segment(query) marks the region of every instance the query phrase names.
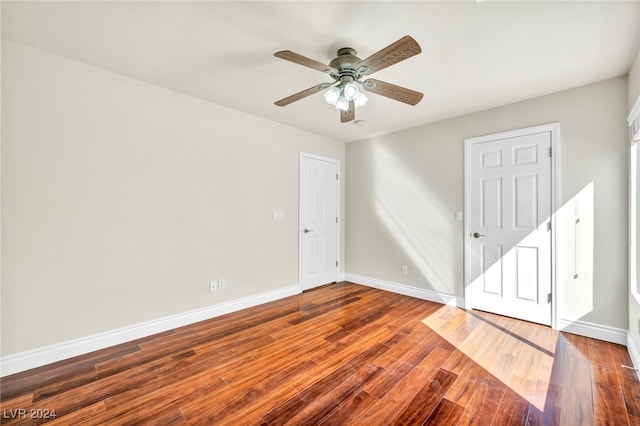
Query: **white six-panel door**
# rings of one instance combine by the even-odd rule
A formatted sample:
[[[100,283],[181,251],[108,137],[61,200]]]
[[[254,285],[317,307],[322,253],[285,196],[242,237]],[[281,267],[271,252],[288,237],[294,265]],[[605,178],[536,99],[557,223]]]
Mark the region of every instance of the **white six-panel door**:
[[[308,289],[336,281],[338,272],[338,228],[339,162],[333,159],[302,153],[300,159],[300,237],[301,253],[300,257],[301,279],[302,290]]]
[[[551,235],[552,200],[551,193],[551,131],[539,131],[535,133],[508,137],[497,135],[492,138],[479,138],[466,140],[466,210],[467,286],[466,293],[471,299],[471,308],[483,310],[547,325],[551,325]]]

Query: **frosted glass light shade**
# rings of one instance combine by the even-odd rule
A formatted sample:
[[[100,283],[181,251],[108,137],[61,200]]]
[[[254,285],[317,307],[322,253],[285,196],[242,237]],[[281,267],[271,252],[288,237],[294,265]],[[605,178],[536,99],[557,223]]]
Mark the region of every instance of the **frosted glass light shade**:
[[[343,90],[343,94],[347,101],[349,101],[353,100],[359,96],[360,92],[357,86],[352,82],[348,82],[344,84]]]
[[[356,98],[354,101],[356,107],[361,107],[365,105],[367,103],[368,99],[368,98],[364,93],[360,92],[360,93]]]
[[[338,87],[334,87],[327,91],[324,96],[325,100],[327,103],[335,106],[337,101],[340,96],[340,90]]]
[[[349,102],[345,97],[341,96],[340,96],[337,101],[335,105],[336,108],[341,110],[346,111],[349,109]]]

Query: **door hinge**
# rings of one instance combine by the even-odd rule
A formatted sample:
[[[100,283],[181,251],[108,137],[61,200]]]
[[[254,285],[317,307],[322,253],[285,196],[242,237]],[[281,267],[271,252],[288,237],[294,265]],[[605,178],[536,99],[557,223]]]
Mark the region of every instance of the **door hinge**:
[[[551,232],[552,228],[552,224],[550,220],[547,224],[547,231],[550,232]]]
[[[339,263],[337,259],[336,261],[336,267],[340,266],[339,265]]]
[[[552,293],[548,293],[547,296],[547,303],[551,303],[552,301]]]
[[[339,180],[339,175],[340,174],[336,173],[336,180]]]
[[[549,150],[549,157],[553,157],[552,156],[553,151],[552,153],[552,147],[550,147]]]

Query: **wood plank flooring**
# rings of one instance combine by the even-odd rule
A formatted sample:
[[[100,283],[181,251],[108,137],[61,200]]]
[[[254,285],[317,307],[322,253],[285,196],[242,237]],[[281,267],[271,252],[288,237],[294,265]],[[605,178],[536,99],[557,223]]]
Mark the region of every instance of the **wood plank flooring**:
[[[0,382],[2,424],[118,425],[129,424],[244,425],[596,425],[640,425],[640,384],[634,372],[620,365],[632,365],[625,347],[560,332],[538,325],[475,311],[471,312],[349,283],[338,283],[298,295],[3,378]]]

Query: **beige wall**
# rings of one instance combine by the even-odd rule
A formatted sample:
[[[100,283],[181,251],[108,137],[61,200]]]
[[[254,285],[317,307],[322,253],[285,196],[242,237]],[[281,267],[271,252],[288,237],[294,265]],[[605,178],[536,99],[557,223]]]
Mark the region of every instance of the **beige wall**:
[[[587,86],[347,145],[347,189],[346,272],[376,279],[463,296],[463,222],[455,222],[455,210],[463,210],[463,142],[465,138],[560,121],[561,207],[558,212],[558,265],[562,320],[580,320],[626,329],[627,325],[627,192],[627,131],[625,123],[627,101],[627,78],[622,77]],[[573,225],[578,204],[584,219],[593,223],[592,229],[583,226],[583,241],[593,240],[590,246],[575,247]],[[582,271],[578,280],[574,279],[573,263],[577,261]],[[401,275],[401,265],[409,265],[409,275]]]
[[[345,160],[344,144],[12,43],[5,42],[2,51],[2,355],[7,355],[106,331],[284,287],[298,283],[298,162],[300,150]],[[208,281],[224,277],[228,286],[224,292],[208,293]],[[284,221],[273,221],[272,209],[284,209]]]

